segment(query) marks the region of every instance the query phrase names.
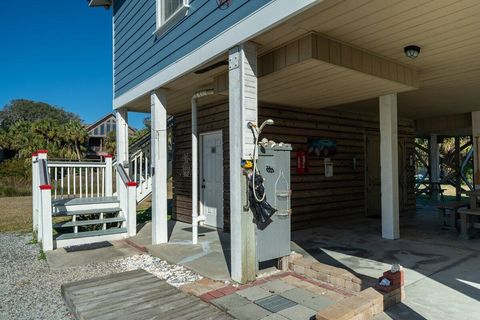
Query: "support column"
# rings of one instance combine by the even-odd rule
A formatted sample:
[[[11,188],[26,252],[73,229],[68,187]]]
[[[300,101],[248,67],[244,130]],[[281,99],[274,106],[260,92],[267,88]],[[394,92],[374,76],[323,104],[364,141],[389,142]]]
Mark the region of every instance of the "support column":
[[[474,173],[474,187],[476,191],[479,188],[476,186],[480,185],[480,159],[479,155],[480,151],[479,149],[480,140],[479,142],[480,136],[480,111],[475,111],[471,113],[472,123],[472,145],[474,152],[473,151]]]
[[[380,145],[381,163],[381,193],[382,215],[382,237],[388,239],[397,239],[400,237],[399,218],[399,203],[398,180],[398,144],[397,109],[397,94],[390,94],[388,95],[380,96],[379,102],[380,124],[380,137],[381,141]]]
[[[168,160],[167,145],[167,123],[166,100],[166,92],[162,89],[151,92],[151,150],[152,182],[152,244],[160,244],[168,242],[167,205],[167,164]]]
[[[440,162],[439,149],[438,138],[436,134],[431,134],[430,137],[430,181],[434,183],[440,182]],[[440,200],[439,195],[438,185],[434,184],[431,185],[432,191],[432,198],[437,201]]]
[[[256,260],[255,227],[252,212],[243,208],[246,203],[246,179],[242,172],[241,163],[243,159],[251,159],[247,155],[251,156],[253,148],[253,138],[247,126],[248,121],[257,122],[257,57],[256,46],[251,43],[244,43],[229,50],[229,128],[230,202],[231,256],[231,276],[234,281],[244,283],[254,280],[256,275]]]
[[[462,189],[461,187],[462,183],[461,176],[461,164],[460,143],[460,138],[461,137],[457,136],[453,139],[455,139],[455,176],[456,196],[456,200],[459,201],[461,200],[461,193]]]
[[[127,173],[129,172],[128,167],[129,156],[128,147],[128,137],[129,139],[128,130],[128,113],[126,108],[120,108],[116,110],[116,141],[117,163],[123,164],[125,169]]]

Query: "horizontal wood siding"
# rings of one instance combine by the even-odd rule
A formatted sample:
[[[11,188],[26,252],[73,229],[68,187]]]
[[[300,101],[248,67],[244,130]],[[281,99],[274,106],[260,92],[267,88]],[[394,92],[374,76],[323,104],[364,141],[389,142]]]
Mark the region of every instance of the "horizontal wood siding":
[[[259,123],[269,118],[275,120],[275,125],[266,127],[263,132],[263,137],[279,142],[292,143],[291,164],[292,196],[292,229],[301,229],[324,223],[324,217],[358,214],[363,215],[365,211],[366,190],[365,185],[365,152],[366,134],[378,134],[379,130],[378,116],[335,111],[324,109],[316,110],[277,106],[259,105]],[[190,113],[176,116],[174,131],[175,139],[174,186],[174,218],[183,221],[191,222],[191,178],[181,177],[183,164],[182,159],[184,153],[191,152],[190,125]],[[225,228],[229,227],[229,206],[228,127],[228,104],[224,104],[202,108],[199,112],[199,131],[204,132],[222,129],[224,134],[224,188]],[[308,138],[317,138],[334,139],[337,143],[337,153],[332,159],[334,166],[334,177],[324,177],[324,159],[310,158],[310,172],[305,174],[296,174],[296,155],[294,151],[307,149]],[[404,168],[398,168],[406,173],[402,178],[404,196],[401,204],[402,210],[415,209],[414,180],[414,168],[409,165],[409,158],[414,152],[414,121],[399,119],[399,141],[405,145]],[[353,168],[353,157],[357,160],[357,169]]]
[[[178,23],[158,36],[153,35],[156,29],[156,0],[129,1],[123,0],[115,0],[114,5],[114,76],[115,96],[119,96],[206,43],[230,27],[271,1],[272,0],[238,0],[232,1],[231,6],[223,10],[218,8],[217,1],[211,0],[191,0],[188,14]]]

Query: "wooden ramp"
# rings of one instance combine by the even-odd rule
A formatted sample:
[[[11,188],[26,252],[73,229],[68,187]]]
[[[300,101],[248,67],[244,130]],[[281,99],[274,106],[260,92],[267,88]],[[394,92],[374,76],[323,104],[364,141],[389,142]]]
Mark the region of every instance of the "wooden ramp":
[[[149,273],[144,270],[135,270],[77,282],[63,284],[61,288],[62,295],[67,305],[77,319],[132,319],[233,319],[215,307],[202,301],[198,298],[184,292]]]

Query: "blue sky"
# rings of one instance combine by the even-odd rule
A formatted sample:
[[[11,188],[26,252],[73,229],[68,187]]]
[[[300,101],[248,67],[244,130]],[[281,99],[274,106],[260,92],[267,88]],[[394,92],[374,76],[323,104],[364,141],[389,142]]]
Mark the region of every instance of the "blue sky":
[[[79,114],[88,123],[92,122],[112,110],[112,40],[111,11],[100,8],[88,8],[86,0],[24,0],[22,1],[0,1],[0,108],[12,99],[23,98],[49,103]],[[141,120],[145,115],[140,114],[136,115],[132,113],[130,123],[137,127],[141,126]]]

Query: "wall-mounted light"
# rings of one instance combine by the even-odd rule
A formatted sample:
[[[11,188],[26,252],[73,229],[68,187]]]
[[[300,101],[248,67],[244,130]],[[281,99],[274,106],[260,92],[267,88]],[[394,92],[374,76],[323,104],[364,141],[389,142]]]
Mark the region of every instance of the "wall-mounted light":
[[[409,58],[413,59],[417,58],[419,54],[421,49],[419,46],[413,45],[409,45],[404,48],[405,55]]]

